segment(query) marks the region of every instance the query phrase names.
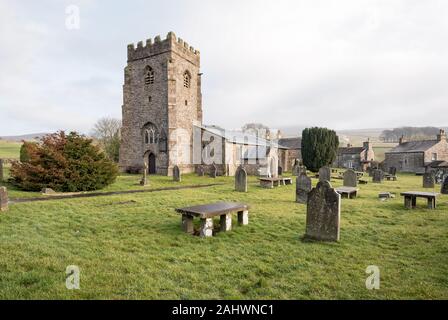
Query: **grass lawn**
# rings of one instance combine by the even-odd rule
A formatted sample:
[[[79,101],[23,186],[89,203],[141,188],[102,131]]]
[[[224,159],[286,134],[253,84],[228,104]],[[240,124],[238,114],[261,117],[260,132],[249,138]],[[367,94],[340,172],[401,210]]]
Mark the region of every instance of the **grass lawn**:
[[[212,299],[332,299],[336,298],[349,299],[448,299],[448,196],[440,196],[437,210],[427,210],[424,202],[418,202],[418,209],[411,211],[405,210],[401,196],[386,202],[378,201],[377,194],[381,191],[399,192],[409,190],[421,190],[421,177],[400,174],[398,182],[362,185],[358,198],[353,200],[342,199],[341,241],[337,243],[302,242],[305,227],[305,206],[294,202],[295,185],[281,187],[271,190],[259,188],[255,177],[250,177],[249,193],[233,192],[234,179],[230,177],[210,178],[184,174],[182,184],[186,185],[222,182],[222,185],[200,189],[189,189],[92,198],[13,204],[8,212],[0,214],[0,299]],[[234,216],[234,230],[204,239],[181,233],[180,216],[174,212],[174,208],[219,200],[242,201],[251,205],[249,226],[238,227]],[[65,285],[65,270],[68,265],[78,265],[81,271],[81,290],[66,290]],[[379,266],[381,274],[381,290],[366,290],[366,268],[369,264]],[[124,175],[109,190],[122,190],[141,187],[137,186],[140,176]],[[150,176],[150,188],[177,185],[168,177]],[[23,192],[11,190],[10,197],[24,196]],[[341,186],[341,180],[335,180],[333,186]]]
[[[20,155],[20,148],[22,144],[21,142],[12,142],[1,140],[0,141],[0,158],[18,159]]]

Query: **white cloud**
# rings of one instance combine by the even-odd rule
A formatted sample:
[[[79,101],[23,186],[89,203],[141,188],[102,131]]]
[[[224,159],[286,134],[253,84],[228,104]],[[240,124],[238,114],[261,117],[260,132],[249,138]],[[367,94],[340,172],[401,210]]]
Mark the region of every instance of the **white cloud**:
[[[319,125],[340,129],[371,127],[391,127],[405,125],[448,125],[448,115],[445,110],[448,102],[448,91],[443,87],[448,81],[447,45],[448,23],[445,18],[448,6],[444,0],[420,1],[411,0],[281,1],[201,1],[197,0],[157,2],[137,1],[47,1],[19,6],[16,2],[6,0],[0,3],[0,70],[0,109],[2,120],[0,134],[15,134],[46,130],[73,129],[87,132],[96,119],[106,115],[119,117],[121,113],[123,70],[126,63],[126,44],[161,34],[165,35],[170,29],[201,51],[205,121],[231,128],[238,127],[247,122],[262,122],[275,127],[290,126]],[[65,6],[73,2],[81,8],[81,28],[78,32],[65,30]]]

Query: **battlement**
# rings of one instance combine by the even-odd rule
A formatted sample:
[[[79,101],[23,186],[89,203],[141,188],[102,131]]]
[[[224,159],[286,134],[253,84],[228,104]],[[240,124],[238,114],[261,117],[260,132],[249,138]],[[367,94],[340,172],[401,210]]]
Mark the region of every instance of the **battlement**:
[[[186,42],[180,38],[176,38],[175,32],[169,32],[166,37],[163,41],[159,35],[154,38],[154,43],[151,37],[144,42],[139,40],[136,47],[133,43],[128,45],[128,61],[138,60],[158,54],[172,50],[178,53],[188,55],[195,60],[199,58],[200,52],[196,50]]]

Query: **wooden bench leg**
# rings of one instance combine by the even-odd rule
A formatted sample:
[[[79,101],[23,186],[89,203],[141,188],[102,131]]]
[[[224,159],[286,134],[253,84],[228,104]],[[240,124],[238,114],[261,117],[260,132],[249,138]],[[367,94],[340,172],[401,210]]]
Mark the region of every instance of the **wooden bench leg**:
[[[416,207],[417,198],[416,197],[412,197],[412,208],[415,209]]]
[[[239,212],[238,213],[238,223],[241,225],[247,225],[249,222],[249,215],[248,210],[243,211]]]
[[[427,201],[428,205],[428,209],[435,209],[436,207],[436,199],[434,198],[428,198]]]
[[[409,196],[405,196],[404,199],[404,205],[406,209],[412,209],[412,198]]]
[[[205,219],[201,219],[200,236],[203,237],[212,237],[213,235],[213,219],[211,218],[207,218]]]
[[[220,218],[220,230],[226,232],[226,231],[230,231],[232,228],[232,216],[230,212],[229,214],[221,215]]]
[[[356,198],[357,196],[357,192],[354,192],[350,194],[349,198],[352,199]]]
[[[186,215],[182,215],[182,223],[181,221],[182,226],[182,230],[187,233],[192,234],[194,233],[193,218],[192,216]]]

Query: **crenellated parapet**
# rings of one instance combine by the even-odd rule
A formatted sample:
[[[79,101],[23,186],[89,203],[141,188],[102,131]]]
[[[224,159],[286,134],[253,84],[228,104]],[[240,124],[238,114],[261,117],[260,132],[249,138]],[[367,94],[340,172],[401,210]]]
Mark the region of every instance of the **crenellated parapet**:
[[[174,32],[169,32],[166,37],[163,41],[160,36],[156,36],[153,41],[153,39],[148,39],[144,42],[140,40],[135,47],[135,44],[128,44],[128,61],[132,61],[146,58],[155,55],[170,51],[186,56],[194,62],[199,62],[200,51],[196,50],[186,42],[180,38],[177,38]]]

